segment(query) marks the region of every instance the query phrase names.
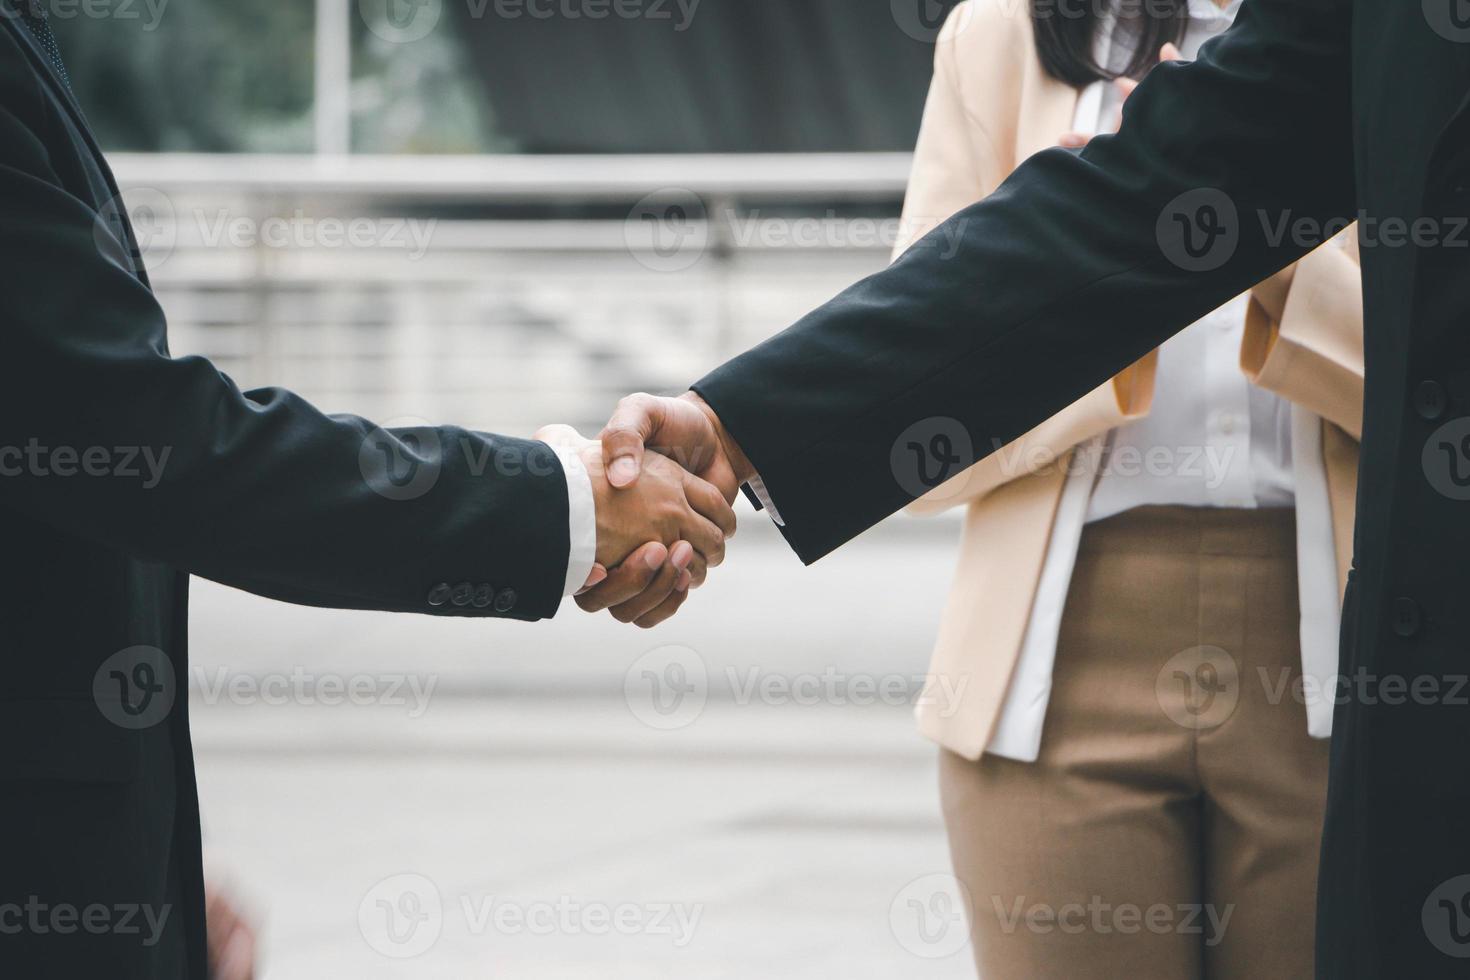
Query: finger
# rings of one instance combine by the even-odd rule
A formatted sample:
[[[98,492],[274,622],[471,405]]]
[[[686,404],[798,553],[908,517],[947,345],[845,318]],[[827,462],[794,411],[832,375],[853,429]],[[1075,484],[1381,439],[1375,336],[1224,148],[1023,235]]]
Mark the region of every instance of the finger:
[[[608,576],[607,568],[600,563],[594,563],[585,583],[575,595],[581,595],[605,580]]]
[[[612,606],[609,611],[618,622],[631,623],[655,609],[674,593],[680,576],[684,573],[671,563],[664,563],[654,578],[643,591],[623,602]]]
[[[609,482],[615,487],[622,488],[636,481],[641,470],[645,443],[658,429],[663,413],[662,401],[644,392],[622,398],[600,437],[603,445],[603,456]]]
[[[214,952],[221,948],[225,939],[238,920],[233,907],[217,888],[206,889],[206,933],[211,951]]]
[[[688,598],[689,594],[686,590],[677,590],[652,610],[635,620],[634,624],[639,628],[646,629],[652,628],[672,617]]]
[[[208,952],[211,963],[211,975],[219,980],[251,980],[254,970],[256,940],[253,927],[239,913],[229,898],[219,889],[211,888],[206,891],[206,923]]]
[[[1114,84],[1121,98],[1126,101],[1138,87],[1139,82],[1133,79],[1124,77],[1114,78]]]
[[[586,612],[597,612],[627,600],[643,591],[667,562],[669,557],[668,549],[661,542],[650,542],[633,551],[619,566],[609,570],[607,578],[599,584],[575,597],[575,603]]]
[[[723,562],[725,555],[724,534],[718,526],[701,515],[691,510],[683,519],[680,526],[680,538],[690,543],[697,552],[703,556],[711,567],[719,566]]]
[[[669,561],[677,569],[688,572],[689,582],[695,587],[704,583],[707,576],[708,563],[704,556],[700,555],[688,541],[677,541],[669,550]]]
[[[1168,42],[1161,47],[1160,54],[1160,61],[1180,61],[1185,60],[1179,48],[1173,42]]]
[[[707,578],[708,562],[701,556],[696,553],[686,569],[689,576],[689,587],[694,588],[702,586]]]
[[[1065,132],[1059,139],[1059,146],[1066,148],[1080,148],[1086,145],[1089,140],[1088,136],[1080,132]]]
[[[720,490],[712,484],[700,478],[686,472],[684,476],[684,486],[686,497],[694,510],[718,526],[726,538],[732,537],[736,533],[737,523],[735,512]]]
[[[253,980],[254,973],[256,941],[253,931],[248,927],[243,925],[229,935],[215,969],[215,980]]]

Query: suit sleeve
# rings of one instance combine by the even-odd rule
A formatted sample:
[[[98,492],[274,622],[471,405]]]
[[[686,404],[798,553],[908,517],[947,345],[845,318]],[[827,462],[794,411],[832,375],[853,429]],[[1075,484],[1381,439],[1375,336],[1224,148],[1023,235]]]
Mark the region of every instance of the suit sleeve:
[[[529,619],[552,616],[562,596],[569,550],[568,499],[562,465],[546,445],[451,427],[380,428],[362,418],[325,415],[289,391],[271,388],[243,392],[206,359],[168,356],[164,316],[151,291],[134,274],[114,223],[62,187],[41,134],[57,121],[46,117],[36,82],[15,49],[0,42],[0,258],[5,268],[0,372],[0,508],[128,554],[289,602],[336,607]]]
[[[957,41],[964,24],[962,8],[956,8],[936,44],[934,72],[914,153],[914,160],[894,256],[895,260],[943,220],[989,195],[1006,175],[988,133],[967,109],[961,85]],[[1147,413],[1158,352],[1154,352],[1007,445],[953,476],[907,505],[910,514],[933,515],[983,498],[1000,486],[1064,464],[1068,452],[1079,443]],[[1008,65],[988,68],[993,71],[1015,71]]]
[[[1303,406],[1330,421],[1356,439],[1361,439],[1364,398],[1364,321],[1361,273],[1354,226],[1302,259],[1294,268],[1279,321],[1272,318],[1261,303],[1253,299],[1248,311],[1241,349],[1241,366],[1252,383]]]
[[[861,282],[770,340],[695,383],[754,465],[783,513],[785,537],[804,561],[812,562],[1026,431],[1154,349],[1172,334],[1299,257],[1310,247],[1298,235],[1275,235],[1282,215],[1329,225],[1355,210],[1351,144],[1349,40],[1351,5],[1347,0],[1253,0],[1243,6],[1234,27],[1204,47],[1196,62],[1157,67],[1130,98],[1119,135],[1094,139],[1081,153],[1054,148],[1029,158],[991,196],[952,217],[885,270]]]

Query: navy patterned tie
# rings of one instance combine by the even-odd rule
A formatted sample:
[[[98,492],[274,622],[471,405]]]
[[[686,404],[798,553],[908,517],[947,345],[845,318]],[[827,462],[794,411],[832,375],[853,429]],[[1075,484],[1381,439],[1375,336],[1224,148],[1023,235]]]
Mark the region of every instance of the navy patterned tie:
[[[22,20],[47,56],[56,72],[68,89],[70,89],[69,76],[61,58],[59,48],[49,22],[42,0],[17,0],[17,7]]]

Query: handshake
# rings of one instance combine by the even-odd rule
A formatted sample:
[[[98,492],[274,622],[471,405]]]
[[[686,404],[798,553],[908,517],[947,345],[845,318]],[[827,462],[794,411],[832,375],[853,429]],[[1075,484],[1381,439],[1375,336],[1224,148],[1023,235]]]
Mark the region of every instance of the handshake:
[[[750,464],[724,430],[712,409],[693,392],[674,399],[638,393],[623,399],[597,441],[586,438],[569,426],[552,424],[534,435],[564,452],[576,452],[591,481],[596,515],[596,562],[586,584],[574,599],[585,612],[607,610],[619,621],[649,629],[674,615],[686,600],[690,589],[703,584],[709,570],[724,560],[725,541],[735,533],[736,521],[732,506],[740,485],[753,476]]]

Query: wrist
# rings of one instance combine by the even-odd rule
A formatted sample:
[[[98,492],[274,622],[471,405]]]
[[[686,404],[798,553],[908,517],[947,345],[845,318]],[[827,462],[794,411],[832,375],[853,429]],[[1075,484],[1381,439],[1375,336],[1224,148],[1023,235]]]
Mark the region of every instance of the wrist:
[[[739,446],[723,425],[716,412],[703,398],[693,391],[689,391],[680,397],[691,403],[702,412],[710,425],[721,451],[725,457],[735,477],[737,485],[744,484],[756,475],[754,468]]]

